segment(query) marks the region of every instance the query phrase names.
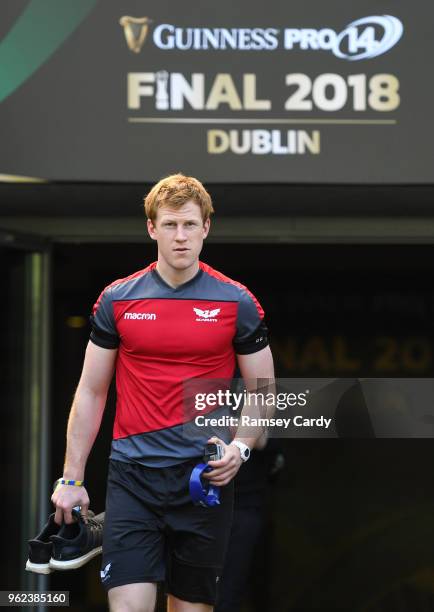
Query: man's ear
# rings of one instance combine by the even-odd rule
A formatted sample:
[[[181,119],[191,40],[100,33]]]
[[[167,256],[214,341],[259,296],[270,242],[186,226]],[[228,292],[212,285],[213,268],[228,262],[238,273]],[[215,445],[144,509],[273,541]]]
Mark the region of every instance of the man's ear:
[[[204,233],[203,234],[203,238],[205,239],[209,233],[210,227],[211,222],[209,218],[204,222],[203,229]]]
[[[156,240],[156,231],[153,223],[149,218],[147,221],[147,227],[148,233],[151,238],[151,239]]]

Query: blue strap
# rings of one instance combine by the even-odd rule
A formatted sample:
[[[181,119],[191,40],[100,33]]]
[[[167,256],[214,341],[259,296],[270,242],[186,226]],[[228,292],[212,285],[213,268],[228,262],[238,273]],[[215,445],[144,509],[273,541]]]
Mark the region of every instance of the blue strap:
[[[207,463],[200,463],[194,467],[190,478],[189,485],[190,495],[192,500],[195,505],[201,505],[207,507],[215,506],[220,504],[220,488],[209,483],[204,486],[201,480],[201,477],[204,472],[212,471],[212,469]]]

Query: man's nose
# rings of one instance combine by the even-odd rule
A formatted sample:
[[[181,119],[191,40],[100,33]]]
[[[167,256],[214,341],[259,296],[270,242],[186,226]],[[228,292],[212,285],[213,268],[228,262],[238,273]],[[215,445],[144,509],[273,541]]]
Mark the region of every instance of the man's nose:
[[[178,225],[177,228],[175,239],[178,241],[182,241],[186,240],[186,236],[185,231],[182,225]]]

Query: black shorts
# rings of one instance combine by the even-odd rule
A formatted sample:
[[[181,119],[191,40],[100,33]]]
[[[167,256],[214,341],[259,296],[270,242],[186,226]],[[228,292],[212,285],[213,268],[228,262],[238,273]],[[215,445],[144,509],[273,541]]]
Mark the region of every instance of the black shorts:
[[[211,605],[216,604],[217,584],[221,575],[232,521],[233,501],[233,481],[220,490],[221,505],[213,507],[193,506],[189,493],[189,480],[193,467],[202,460],[198,458],[177,465],[164,468],[150,468],[140,465],[110,460],[105,515],[101,577],[103,586],[108,590],[114,587],[133,583],[166,581],[167,591],[182,600]]]

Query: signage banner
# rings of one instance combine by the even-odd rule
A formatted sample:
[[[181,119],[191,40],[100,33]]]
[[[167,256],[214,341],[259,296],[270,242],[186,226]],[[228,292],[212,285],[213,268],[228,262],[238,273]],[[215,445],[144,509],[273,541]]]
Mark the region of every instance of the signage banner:
[[[428,66],[434,52],[432,31],[434,7],[405,2],[312,0],[296,3],[221,0],[217,5],[198,0],[175,3],[147,0],[73,0],[17,0],[0,4],[0,175],[50,180],[85,181],[151,182],[169,173],[180,171],[213,183],[433,183],[434,177],[432,104],[434,89]]]

